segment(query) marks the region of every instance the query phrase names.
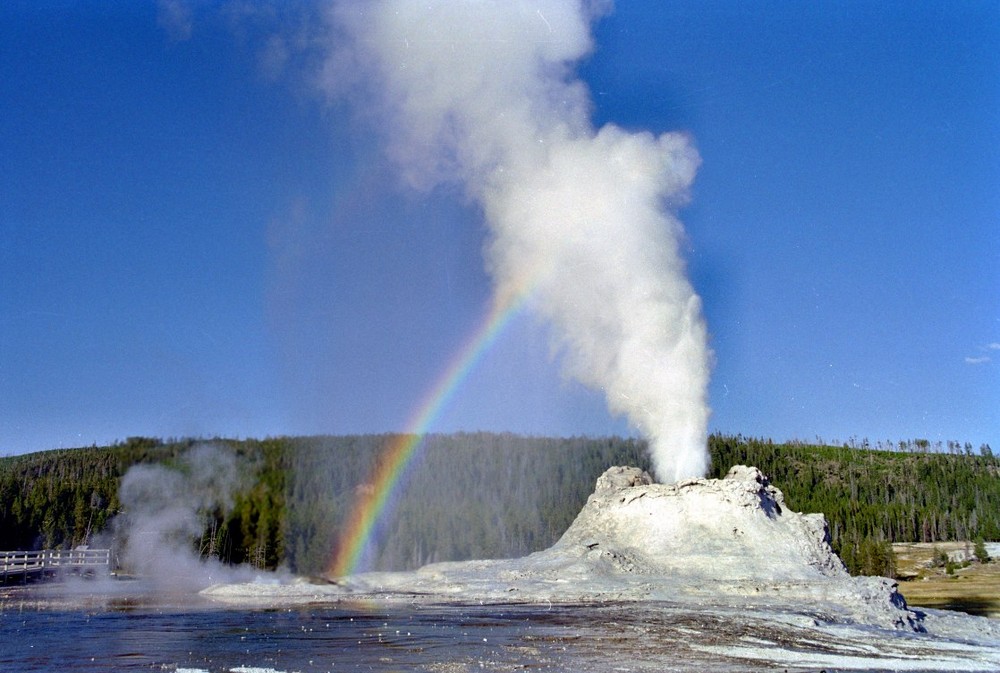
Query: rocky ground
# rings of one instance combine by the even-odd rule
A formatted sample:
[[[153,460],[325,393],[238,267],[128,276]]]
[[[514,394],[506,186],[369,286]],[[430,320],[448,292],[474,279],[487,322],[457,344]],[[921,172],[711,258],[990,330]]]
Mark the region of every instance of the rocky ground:
[[[751,670],[775,666],[794,670],[1000,670],[1000,625],[994,621],[954,612],[909,608],[891,579],[850,576],[830,549],[824,517],[788,511],[781,494],[756,468],[737,467],[723,480],[692,479],[671,485],[652,484],[648,475],[634,468],[613,468],[599,478],[596,490],[566,533],[552,548],[518,559],[433,564],[412,572],[374,573],[320,580],[268,581],[213,586],[202,595],[221,604],[260,605],[347,602],[435,604],[525,604],[562,606],[561,614],[582,616],[572,633],[574,657],[584,653],[577,670],[605,670],[615,652],[631,652],[630,670],[694,670],[708,666],[717,670]]]

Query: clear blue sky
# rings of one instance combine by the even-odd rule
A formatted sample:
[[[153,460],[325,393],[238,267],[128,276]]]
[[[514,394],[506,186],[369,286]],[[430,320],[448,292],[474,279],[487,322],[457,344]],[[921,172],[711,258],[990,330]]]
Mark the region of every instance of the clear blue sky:
[[[488,305],[492,286],[483,266],[484,227],[476,212],[451,193],[417,194],[400,189],[353,111],[327,103],[309,80],[318,60],[316,4],[21,2],[0,3],[0,455],[109,442],[129,436],[252,436],[398,431]],[[716,359],[710,393],[712,430],[783,439],[920,438],[1000,445],[1000,11],[997,2],[669,3],[623,2],[595,27],[595,52],[577,70],[592,92],[595,126],[611,121],[630,129],[689,131],[703,158],[689,206],[682,211],[690,276],[702,299]],[[434,428],[564,435],[625,433],[626,422],[608,416],[601,395],[565,379],[550,355],[545,326],[523,316],[514,321],[460,389]]]

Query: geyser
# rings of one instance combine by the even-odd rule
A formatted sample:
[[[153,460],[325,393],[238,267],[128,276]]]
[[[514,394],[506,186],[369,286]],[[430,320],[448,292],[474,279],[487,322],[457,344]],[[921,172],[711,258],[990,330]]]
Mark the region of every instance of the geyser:
[[[655,474],[661,482],[705,475],[707,467],[707,389],[711,359],[700,301],[687,279],[679,244],[684,231],[673,210],[684,203],[700,159],[689,139],[681,134],[630,133],[610,124],[596,131],[589,120],[590,100],[585,85],[572,75],[572,66],[591,51],[590,25],[610,3],[564,0],[474,2],[385,0],[335,3],[330,12],[332,44],[323,73],[323,84],[334,96],[352,95],[385,133],[389,155],[408,184],[421,190],[456,183],[481,207],[491,234],[485,252],[498,303],[507,304],[528,293],[531,310],[548,321],[568,374],[605,394],[610,411],[624,415],[650,442]]]
[[[1000,628],[994,620],[929,609],[910,610],[889,578],[851,577],[831,549],[823,515],[796,513],[786,506],[783,495],[756,468],[737,466],[722,480],[688,479],[673,485],[655,484],[638,468],[612,468],[598,479],[597,488],[562,538],[550,548],[522,558],[439,563],[411,572],[377,572],[331,578],[332,582],[254,583],[215,586],[202,592],[203,597],[226,605],[263,606],[373,602],[377,606],[436,607],[451,603],[465,609],[476,603],[494,606],[517,604],[539,612],[564,609],[563,614],[600,610],[602,622],[595,630],[582,622],[571,638],[604,659],[596,666],[578,665],[564,646],[560,661],[548,660],[545,665],[567,670],[612,670],[626,661],[633,670],[935,670],[996,671],[1000,662]],[[619,645],[630,632],[636,636],[628,648]]]

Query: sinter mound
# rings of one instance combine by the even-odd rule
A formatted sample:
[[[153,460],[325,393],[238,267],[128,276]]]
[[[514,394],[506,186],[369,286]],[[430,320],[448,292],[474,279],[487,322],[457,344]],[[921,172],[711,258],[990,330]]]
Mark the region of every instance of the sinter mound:
[[[782,493],[755,467],[734,466],[723,480],[691,479],[671,485],[653,484],[648,474],[636,468],[614,467],[598,478],[596,490],[569,529],[552,549],[580,552],[582,558],[594,561],[609,560],[625,572],[666,575],[694,580],[754,580],[766,582],[848,577],[847,572],[830,547],[825,518],[820,514],[800,514],[786,509]]]
[[[613,467],[599,477],[595,491],[562,538],[550,548],[522,558],[435,563],[411,572],[375,572],[331,579],[335,586],[309,596],[310,588],[302,587],[304,600],[330,600],[331,592],[345,598],[361,596],[386,600],[411,599],[464,602],[591,602],[647,600],[757,609],[792,603],[808,605],[807,612],[822,621],[852,621],[892,628],[922,628],[918,616],[907,608],[893,581],[885,578],[851,578],[831,549],[825,520],[820,514],[799,514],[786,509],[781,491],[772,486],[757,468],[737,466],[723,480],[691,479],[672,485],[654,484],[648,474],[636,468]],[[225,600],[233,598],[234,589],[207,592]]]
[[[826,665],[831,652],[839,652],[864,668],[911,668],[916,660],[924,670],[995,670],[1000,660],[1000,626],[991,620],[946,611],[909,609],[890,578],[851,577],[830,547],[824,516],[789,511],[781,494],[756,468],[737,466],[722,480],[692,479],[669,485],[656,484],[638,468],[612,467],[598,479],[596,490],[561,539],[548,549],[521,558],[438,563],[410,572],[371,572],[319,582],[307,580],[215,586],[202,592],[206,598],[231,604],[263,605],[370,601],[387,604],[502,604],[628,606],[655,611],[656,619],[670,618],[717,625],[696,638],[691,647],[725,648],[762,661],[798,661],[813,655]],[[756,654],[748,653],[747,633],[772,633],[789,647],[771,644]],[[959,660],[924,666],[926,658],[937,651],[963,652]],[[868,659],[876,654],[884,659],[885,666],[872,666]]]

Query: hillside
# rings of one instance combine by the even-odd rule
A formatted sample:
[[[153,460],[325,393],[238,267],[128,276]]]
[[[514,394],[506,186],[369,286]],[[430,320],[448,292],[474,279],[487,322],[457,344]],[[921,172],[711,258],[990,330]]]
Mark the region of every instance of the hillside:
[[[955,540],[1000,540],[1000,462],[985,445],[979,455],[972,455],[968,446],[963,453],[928,452],[926,442],[907,443],[917,451],[895,451],[795,444],[775,444],[768,440],[712,436],[712,476],[722,476],[731,464],[757,465],[784,492],[790,506],[797,511],[824,513],[828,520],[834,547],[852,572],[891,574],[886,566],[892,542],[932,542]]]

